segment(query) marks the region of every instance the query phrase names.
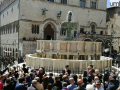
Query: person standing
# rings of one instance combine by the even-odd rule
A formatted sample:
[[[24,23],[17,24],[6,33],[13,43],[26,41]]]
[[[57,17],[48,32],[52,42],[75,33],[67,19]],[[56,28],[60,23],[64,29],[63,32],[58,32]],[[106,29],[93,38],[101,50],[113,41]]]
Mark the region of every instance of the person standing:
[[[62,83],[60,82],[60,78],[59,77],[55,77],[55,83],[53,84],[53,88],[56,86],[57,87],[61,90],[62,88]]]
[[[40,83],[44,82],[43,81],[42,79],[44,74],[43,71],[43,69],[41,67],[38,72],[35,73],[36,76],[40,78]]]
[[[22,70],[23,70],[25,74],[28,73],[28,69],[26,68],[26,64],[23,64],[23,66]]]
[[[52,77],[53,77],[53,73],[49,73],[49,81],[52,85],[54,82],[54,81]]]
[[[37,84],[37,80],[32,80],[32,85],[30,87],[29,86],[27,90],[39,90],[36,88]]]
[[[67,86],[67,88],[68,90],[72,90],[78,86],[73,83],[75,82],[73,78],[71,78],[69,79],[70,85]]]
[[[69,65],[66,65],[64,70],[63,71],[63,75],[65,75],[70,76],[71,72],[70,68],[69,70]]]
[[[61,90],[70,90],[68,89],[67,89],[67,85],[69,85],[65,82],[63,82],[62,85],[63,89]]]
[[[96,81],[96,86],[95,90],[104,90],[102,87],[101,81],[99,80]]]
[[[10,78],[7,78],[6,81],[6,85],[3,86],[3,90],[14,90],[15,88],[13,83],[12,85]]]
[[[89,75],[90,65],[89,67],[88,65],[87,70],[84,71],[83,77],[87,77],[88,79]]]
[[[93,65],[90,65],[90,69],[91,69],[94,74],[95,72],[94,68],[93,70]]]
[[[23,77],[22,76],[19,80],[19,82],[20,84],[15,87],[15,90],[27,90],[27,88],[24,84],[26,83],[26,79]]]
[[[84,89],[86,88],[82,87],[83,81],[82,79],[79,79],[77,83],[78,85],[78,87],[73,89],[74,90],[86,90]]]
[[[37,80],[37,84],[36,88],[39,90],[44,90],[43,85],[39,83],[40,81],[39,77],[35,77],[35,80]]]
[[[2,90],[4,83],[4,81],[6,77],[7,76],[3,75],[0,77],[0,90]]]
[[[110,86],[105,90],[116,90],[117,89],[115,85],[114,86],[115,80],[113,79],[110,80]]]

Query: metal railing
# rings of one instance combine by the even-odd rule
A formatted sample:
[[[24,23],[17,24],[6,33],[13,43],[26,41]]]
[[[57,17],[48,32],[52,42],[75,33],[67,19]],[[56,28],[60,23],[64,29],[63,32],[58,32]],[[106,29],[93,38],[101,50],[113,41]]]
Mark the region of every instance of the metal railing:
[[[61,74],[62,74],[64,69],[57,69],[59,68],[55,69],[57,70],[49,69],[44,68],[45,72],[51,73],[49,72],[54,73],[56,73],[57,76]],[[81,71],[83,70],[76,69],[76,70],[70,68],[71,72],[71,74],[83,74],[85,70]],[[99,70],[99,74],[100,73],[104,75],[105,71],[106,70]],[[108,71],[111,72],[111,70]],[[54,76],[55,76],[55,75],[54,74]]]

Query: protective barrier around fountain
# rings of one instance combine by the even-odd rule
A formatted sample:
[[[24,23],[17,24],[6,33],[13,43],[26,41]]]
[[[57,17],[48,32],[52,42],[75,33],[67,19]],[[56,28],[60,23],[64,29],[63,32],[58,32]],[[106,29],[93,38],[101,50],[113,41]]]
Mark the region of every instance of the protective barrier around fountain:
[[[26,63],[28,66],[32,66],[34,68],[45,67],[43,68],[54,70],[60,69],[60,70],[64,68],[66,66],[64,65],[69,65],[72,70],[75,69],[73,70],[77,70],[79,69],[81,71],[86,70],[86,67],[91,64],[94,65],[95,70],[96,69],[98,69],[102,71],[106,66],[110,68],[111,70],[112,62],[112,58],[101,56],[100,60],[73,60],[61,59],[57,59],[45,58],[35,57],[38,55],[34,54],[28,54],[30,55],[26,55]]]

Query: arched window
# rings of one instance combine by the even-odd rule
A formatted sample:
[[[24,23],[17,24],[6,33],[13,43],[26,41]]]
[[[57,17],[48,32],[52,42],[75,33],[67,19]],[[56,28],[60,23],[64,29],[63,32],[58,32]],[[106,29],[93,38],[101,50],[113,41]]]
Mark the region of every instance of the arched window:
[[[54,2],[54,0],[48,0],[46,1]]]
[[[37,32],[37,28],[35,24],[35,35]]]
[[[94,34],[95,34],[95,25],[92,25],[91,28],[91,33]]]
[[[39,34],[39,25],[37,25],[37,34]]]
[[[95,1],[91,1],[91,8],[93,9],[97,9],[97,2]]]
[[[86,0],[80,0],[80,7],[85,7],[86,3]]]
[[[8,28],[6,26],[6,35],[7,33]]]
[[[61,0],[61,4],[67,4],[67,0]]]
[[[9,33],[9,27],[7,29],[8,31],[8,35]]]
[[[1,34],[2,36],[2,27],[0,32]]]
[[[32,35],[34,32],[34,25],[32,25]]]
[[[3,27],[2,29],[2,36],[4,34]]]
[[[16,30],[16,34],[17,33],[19,29],[19,25],[17,25],[19,24],[15,25]]]

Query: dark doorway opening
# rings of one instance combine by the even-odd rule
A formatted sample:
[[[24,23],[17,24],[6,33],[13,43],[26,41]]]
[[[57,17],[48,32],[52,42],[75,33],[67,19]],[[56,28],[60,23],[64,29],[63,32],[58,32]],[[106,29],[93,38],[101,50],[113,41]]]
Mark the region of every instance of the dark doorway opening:
[[[47,35],[47,40],[51,40],[51,35]]]
[[[54,40],[54,31],[50,24],[48,24],[46,28],[44,30],[44,39],[47,40],[52,40],[50,39]]]

